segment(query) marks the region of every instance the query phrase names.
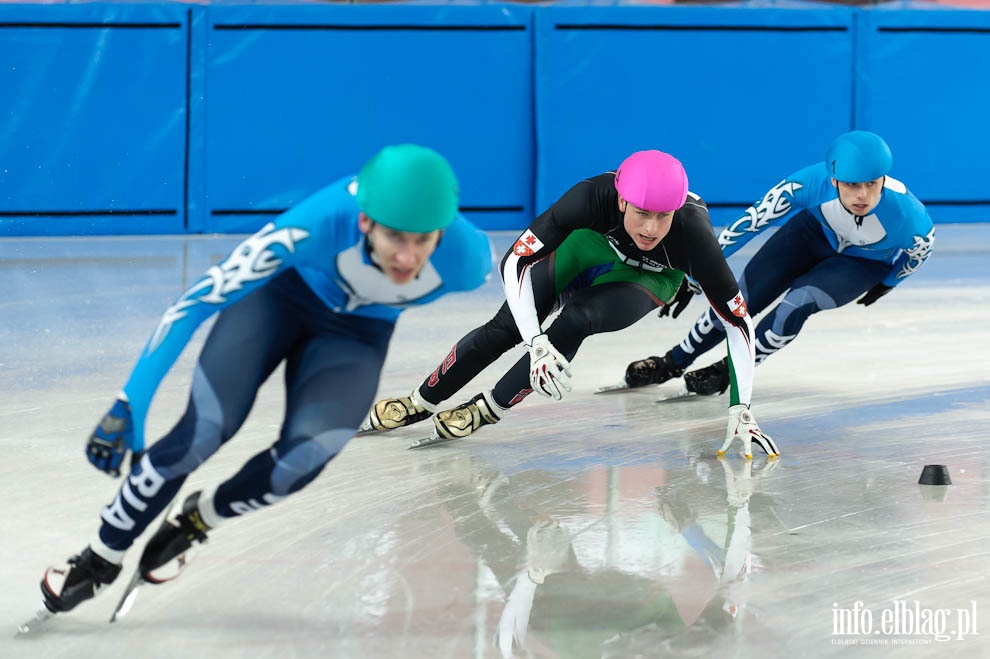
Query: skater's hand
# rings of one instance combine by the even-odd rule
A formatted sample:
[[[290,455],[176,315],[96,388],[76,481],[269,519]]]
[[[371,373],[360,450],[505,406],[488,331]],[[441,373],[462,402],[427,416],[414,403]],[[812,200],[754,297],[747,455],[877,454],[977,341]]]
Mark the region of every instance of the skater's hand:
[[[701,286],[686,276],[685,276],[680,286],[673,299],[668,303],[661,306],[658,317],[664,317],[670,314],[673,318],[677,318],[689,304],[695,295],[702,292]]]
[[[88,460],[98,469],[105,472],[114,477],[119,477],[121,465],[133,442],[133,424],[130,407],[126,398],[118,398],[109,411],[104,417],[87,442],[86,453]]]
[[[546,334],[541,334],[533,338],[529,346],[531,366],[530,377],[531,385],[534,391],[542,395],[560,401],[564,391],[571,391],[571,368],[569,362],[550,342]]]
[[[729,407],[729,418],[725,442],[719,450],[717,455],[723,455],[727,452],[735,438],[739,437],[743,443],[743,453],[747,460],[752,458],[752,443],[756,443],[769,457],[774,458],[780,455],[778,448],[772,439],[761,431],[748,406],[744,404],[738,404]]]
[[[856,303],[866,306],[869,306],[887,293],[892,290],[892,288],[882,283],[878,283],[866,292]]]

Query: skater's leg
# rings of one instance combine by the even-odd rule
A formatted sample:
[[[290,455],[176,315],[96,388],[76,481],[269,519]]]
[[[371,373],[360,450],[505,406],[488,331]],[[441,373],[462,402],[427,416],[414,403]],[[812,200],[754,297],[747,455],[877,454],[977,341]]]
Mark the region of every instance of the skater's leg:
[[[217,320],[205,344],[195,369],[188,406],[184,415],[171,431],[149,449],[125,480],[113,501],[102,510],[99,534],[84,551],[70,560],[68,565],[49,568],[42,582],[42,591],[48,608],[53,611],[65,611],[94,596],[102,587],[115,579],[125,552],[152,520],[166,508],[188,475],[237,430],[247,415],[259,387],[278,363],[291,342],[294,328],[272,283],[225,310]]]
[[[761,319],[755,330],[756,362],[760,363],[795,339],[809,317],[821,311],[840,307],[856,299],[881,280],[890,268],[882,262],[837,255],[822,261],[808,272],[794,280],[792,287],[780,302]]]
[[[591,335],[622,330],[634,324],[661,304],[661,300],[651,291],[640,284],[628,282],[616,282],[597,285],[577,291],[569,296],[560,314],[546,331],[551,342],[569,361],[575,356],[584,340]],[[532,392],[529,381],[530,361],[528,355],[523,355],[496,384],[492,391],[492,398],[497,405],[507,409],[519,403]]]
[[[93,549],[105,558],[119,563],[124,552],[155,517],[163,511],[178,491],[187,476],[208,458],[238,430],[249,412],[259,388],[283,357],[294,336],[291,319],[269,286],[224,311],[217,320],[207,339],[196,366],[187,411],[172,430],[150,448],[123,484],[116,497],[101,513],[102,525]]]
[[[807,211],[798,214],[775,232],[748,262],[739,281],[740,291],[746,301],[749,313],[754,318],[762,312],[790,287],[795,279],[813,268],[816,264],[835,253],[824,238],[817,220]],[[725,338],[725,328],[710,307],[701,314],[695,324],[679,345],[675,346],[670,352],[673,363],[682,370],[690,366],[699,357],[718,345]]]
[[[339,331],[310,339],[290,356],[286,365],[286,415],[279,439],[271,448],[260,452],[250,460],[231,478],[219,486],[213,495],[206,495],[199,505],[205,521],[210,527],[221,521],[276,502],[301,489],[311,482],[342,449],[354,434],[374,398],[394,325],[360,318],[353,331],[343,336]]]

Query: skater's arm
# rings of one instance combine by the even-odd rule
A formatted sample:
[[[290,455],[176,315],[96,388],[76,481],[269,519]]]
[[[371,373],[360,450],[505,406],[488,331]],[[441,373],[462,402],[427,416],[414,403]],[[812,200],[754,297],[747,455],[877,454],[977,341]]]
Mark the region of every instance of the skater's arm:
[[[688,204],[678,211],[679,229],[676,245],[671,246],[672,266],[682,270],[699,284],[704,294],[726,331],[730,369],[731,404],[750,404],[755,356],[753,326],[752,321],[737,282],[720,249],[704,203],[699,200]]]
[[[295,264],[298,247],[310,238],[310,231],[303,225],[295,223],[290,210],[275,222],[269,223],[259,231],[236,246],[224,260],[210,268],[166,310],[142,351],[122,392],[125,400],[129,401],[133,420],[133,438],[128,449],[139,451],[144,448],[144,423],[151,401],[158,386],[200,325],[213,315],[269,282],[274,276]]]
[[[894,263],[889,274],[884,279],[882,283],[892,288],[916,272],[928,259],[934,246],[935,238],[935,231],[929,220],[929,226],[911,235],[909,239],[911,244],[906,245]]]
[[[791,174],[766,192],[762,198],[748,208],[719,234],[718,241],[725,257],[729,257],[770,225],[779,226],[786,222],[795,212],[808,206],[812,188],[822,185],[825,169],[821,162]]]
[[[594,185],[589,181],[583,181],[571,189],[559,200],[532,222],[505,254],[499,266],[507,303],[524,342],[530,344],[533,338],[542,332],[535,304],[531,278],[532,266],[553,253],[573,230],[592,225],[596,204],[600,203],[596,198]]]

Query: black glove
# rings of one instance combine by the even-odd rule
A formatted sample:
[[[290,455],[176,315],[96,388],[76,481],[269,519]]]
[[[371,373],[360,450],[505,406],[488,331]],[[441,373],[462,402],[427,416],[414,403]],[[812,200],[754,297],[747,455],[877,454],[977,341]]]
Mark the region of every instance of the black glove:
[[[878,283],[866,292],[857,302],[857,304],[861,304],[865,306],[869,306],[886,294],[893,288],[882,283]]]
[[[695,295],[702,292],[700,286],[691,280],[689,277],[685,276],[678,290],[670,303],[662,305],[657,317],[664,317],[671,314],[673,318],[677,318],[689,304]]]

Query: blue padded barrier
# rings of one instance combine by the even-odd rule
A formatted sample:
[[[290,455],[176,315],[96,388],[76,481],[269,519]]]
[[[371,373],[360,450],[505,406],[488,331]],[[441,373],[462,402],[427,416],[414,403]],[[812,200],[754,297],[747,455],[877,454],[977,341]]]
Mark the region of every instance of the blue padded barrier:
[[[795,9],[758,9],[741,6],[675,7],[610,7],[554,5],[536,15],[538,182],[536,205],[543,208],[579,178],[618,166],[623,156],[637,149],[656,148],[672,153],[684,162],[693,189],[718,211],[719,207],[745,208],[790,171],[822,157],[829,137],[851,127],[853,10],[802,3]]]
[[[324,184],[356,170],[372,154],[387,143],[411,141],[431,146],[447,156],[460,177],[463,211],[485,229],[503,229],[527,224],[532,215],[533,138],[530,7],[510,6],[307,6],[210,6],[203,40],[207,102],[204,119],[204,204],[196,213],[196,226],[206,231],[238,231],[252,228]]]
[[[714,225],[725,224],[790,171],[820,158],[832,137],[853,127],[875,130],[887,138],[895,152],[894,172],[927,203],[937,223],[990,220],[986,159],[990,94],[990,13],[905,2],[864,9],[805,2],[749,2],[708,6],[643,5],[623,1],[531,5],[485,3],[356,5],[215,3],[0,5],[0,235],[128,234],[250,231],[330,180],[353,171],[384,143],[414,141],[432,145],[450,158],[461,180],[463,210],[485,229],[520,229],[577,180],[612,167],[636,148],[662,148],[683,159],[694,189],[710,203]]]
[[[943,222],[990,221],[990,167],[987,156],[990,152],[990,11],[950,10],[923,3],[891,3],[891,8],[860,11],[857,50],[855,121],[857,127],[882,133],[894,152],[894,175],[903,180],[928,207],[935,220]]]
[[[188,7],[177,5],[83,5],[49,6],[0,4],[0,191],[0,233],[11,235],[44,235],[110,233],[171,233],[184,231],[185,213],[186,101]]]

